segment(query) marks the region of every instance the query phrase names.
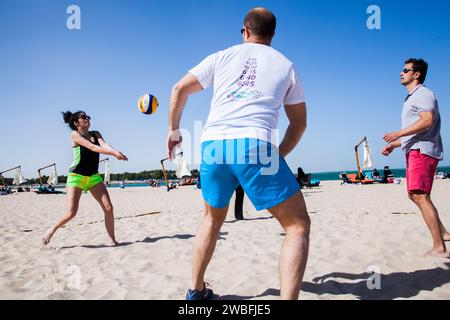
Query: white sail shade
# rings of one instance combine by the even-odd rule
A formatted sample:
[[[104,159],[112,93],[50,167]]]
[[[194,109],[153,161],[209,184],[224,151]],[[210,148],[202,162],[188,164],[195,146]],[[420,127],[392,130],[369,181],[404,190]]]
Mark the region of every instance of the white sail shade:
[[[104,177],[104,181],[105,183],[109,183],[110,181],[110,170],[109,161],[105,161],[105,166]]]
[[[24,178],[21,171],[21,168],[17,168],[15,172],[14,180],[13,181],[13,185],[19,185],[28,181]]]
[[[52,169],[52,171],[50,175],[48,181],[47,179],[47,184],[54,186],[58,184],[58,177],[57,172],[55,164]]]
[[[180,179],[184,177],[185,176],[191,176],[191,172],[189,171],[187,167],[187,163],[185,159],[181,156],[180,156],[178,164],[176,170],[176,176]]]
[[[369,169],[373,167],[373,163],[372,159],[371,150],[367,140],[365,140],[363,145],[364,153],[363,168],[365,169]]]

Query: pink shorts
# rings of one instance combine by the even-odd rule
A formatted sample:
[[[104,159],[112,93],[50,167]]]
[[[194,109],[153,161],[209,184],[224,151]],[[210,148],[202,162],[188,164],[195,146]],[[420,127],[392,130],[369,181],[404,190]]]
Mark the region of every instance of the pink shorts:
[[[430,195],[433,183],[436,170],[439,160],[423,154],[418,150],[411,150],[406,156],[406,175],[407,187],[408,193],[412,193],[412,191],[420,191]]]

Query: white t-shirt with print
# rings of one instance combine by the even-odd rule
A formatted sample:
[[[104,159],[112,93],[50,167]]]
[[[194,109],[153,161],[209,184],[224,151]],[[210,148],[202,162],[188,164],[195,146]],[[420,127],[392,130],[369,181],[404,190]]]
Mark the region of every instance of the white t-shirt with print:
[[[210,112],[202,134],[201,141],[247,138],[256,138],[278,145],[278,136],[277,131],[279,110],[282,105],[294,105],[305,101],[302,85],[292,63],[278,51],[269,46],[255,43],[244,43],[210,55],[189,72],[197,78],[204,90],[213,84],[214,90]]]

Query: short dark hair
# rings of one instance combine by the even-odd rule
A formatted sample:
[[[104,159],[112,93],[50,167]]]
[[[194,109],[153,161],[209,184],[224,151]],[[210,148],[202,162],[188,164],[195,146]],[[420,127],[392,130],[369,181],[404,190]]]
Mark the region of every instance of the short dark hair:
[[[244,22],[244,26],[252,31],[255,35],[265,39],[270,39],[274,36],[276,27],[276,18],[273,13],[268,10],[264,8],[255,8],[250,11],[245,17]]]
[[[405,64],[412,64],[414,72],[415,71],[421,72],[420,73],[419,81],[421,84],[425,82],[426,76],[427,75],[428,63],[422,59],[419,59],[411,58],[407,60],[406,59]]]

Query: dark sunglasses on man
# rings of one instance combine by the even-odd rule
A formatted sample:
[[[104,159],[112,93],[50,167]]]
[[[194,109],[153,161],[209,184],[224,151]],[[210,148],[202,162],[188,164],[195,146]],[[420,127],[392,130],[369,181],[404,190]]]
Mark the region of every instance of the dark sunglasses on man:
[[[84,115],[82,115],[78,118],[85,120],[90,120],[91,119],[90,116]]]
[[[415,71],[412,69],[406,68],[401,71],[405,74],[406,74],[411,71]]]

